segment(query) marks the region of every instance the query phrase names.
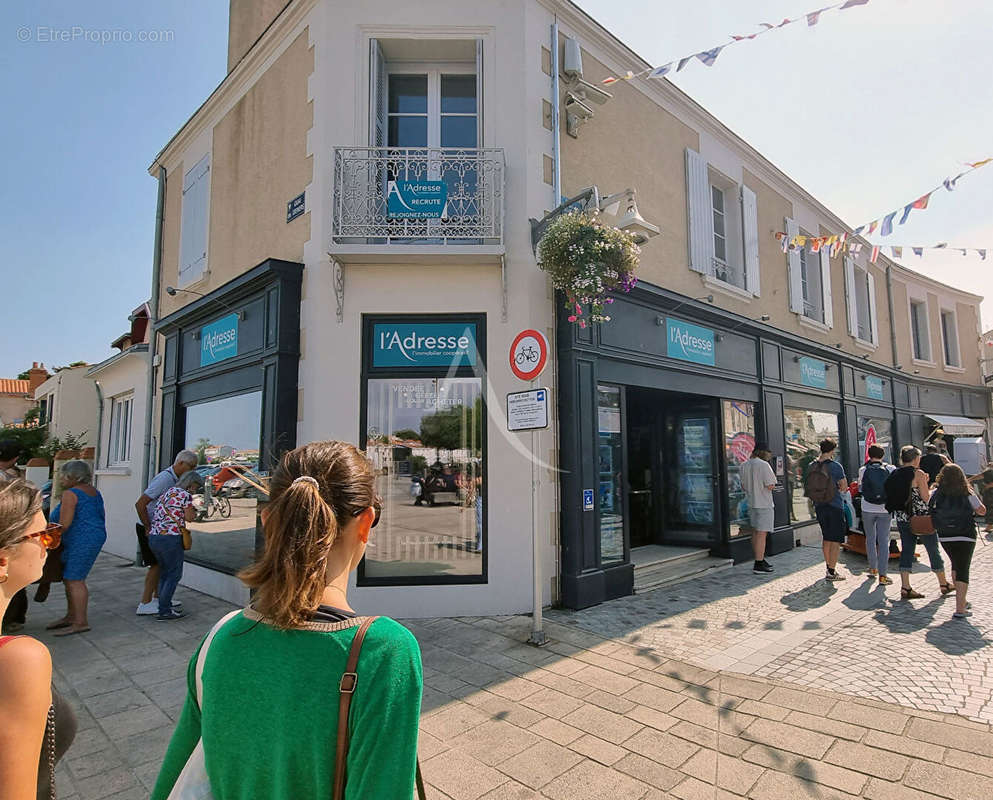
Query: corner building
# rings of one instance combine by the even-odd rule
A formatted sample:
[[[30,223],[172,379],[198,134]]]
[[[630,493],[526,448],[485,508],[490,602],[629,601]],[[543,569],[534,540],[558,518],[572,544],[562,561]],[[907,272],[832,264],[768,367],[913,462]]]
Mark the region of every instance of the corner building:
[[[843,223],[675,87],[663,81],[614,83],[609,100],[576,129],[562,104],[557,165],[551,27],[558,20],[560,51],[580,52],[584,80],[640,66],[638,56],[572,4],[555,0],[422,3],[232,0],[227,77],[156,157],[149,171],[161,181],[161,232],[152,302],[156,334],[153,465],[162,469],[183,446],[203,451],[206,473],[223,464],[265,472],[283,450],[308,441],[333,437],[359,443],[375,463],[385,512],[356,578],[354,600],[364,611],[404,616],[517,613],[531,609],[533,526],[542,563],[544,603],[583,607],[635,591],[635,564],[650,567],[672,556],[746,558],[748,544],[740,529],[737,467],[758,434],[768,438],[778,458],[777,525],[769,551],[787,550],[812,516],[797,479],[813,441],[826,434],[841,436],[846,471],[856,467],[868,428],[891,448],[920,440],[938,425],[971,425],[985,417],[989,399],[978,374],[978,299],[889,263],[782,252],[771,231],[843,232]],[[663,231],[644,246],[639,286],[613,304],[610,323],[581,330],[567,321],[532,253],[529,222],[591,184],[607,194],[634,187],[641,214]],[[185,582],[236,602],[248,595],[234,576],[262,541],[257,512],[265,497],[242,484],[227,516],[197,523]],[[507,432],[506,394],[528,388],[510,370],[508,351],[517,333],[534,328],[546,334],[552,348],[542,381],[554,398],[548,428],[533,435]],[[579,88],[573,73],[560,76],[562,102]],[[539,466],[531,478],[532,436]]]

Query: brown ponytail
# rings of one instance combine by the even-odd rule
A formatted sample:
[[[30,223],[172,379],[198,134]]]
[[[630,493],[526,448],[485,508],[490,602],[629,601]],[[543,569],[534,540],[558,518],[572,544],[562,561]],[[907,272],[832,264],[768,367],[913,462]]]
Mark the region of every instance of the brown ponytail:
[[[351,444],[336,441],[310,443],[286,453],[272,476],[264,533],[265,545],[263,553],[254,564],[239,573],[240,580],[256,592],[253,604],[257,611],[278,628],[298,627],[317,608],[326,585],[328,559],[342,527],[348,523],[353,513],[372,506],[375,500],[374,474],[368,459]]]

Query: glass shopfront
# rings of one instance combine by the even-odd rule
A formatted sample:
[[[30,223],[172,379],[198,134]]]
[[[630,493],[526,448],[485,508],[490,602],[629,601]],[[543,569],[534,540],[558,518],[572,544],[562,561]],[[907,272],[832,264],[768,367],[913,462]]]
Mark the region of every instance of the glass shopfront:
[[[786,467],[789,480],[790,506],[790,522],[803,522],[815,519],[813,506],[804,493],[804,478],[809,465],[820,456],[819,442],[828,437],[840,443],[834,459],[844,464],[841,449],[839,418],[837,414],[786,407],[784,411],[786,447]]]
[[[859,451],[858,456],[860,464],[864,464],[868,459],[868,448],[874,444],[883,448],[885,452],[884,461],[893,464],[895,456],[893,449],[892,426],[892,419],[888,417],[864,416],[858,416],[857,423]]]
[[[728,501],[730,536],[750,535],[748,524],[747,504],[741,482],[740,468],[750,457],[756,441],[755,404],[743,401],[723,400],[722,405]]]
[[[484,358],[484,324],[481,317],[366,317],[365,327],[362,440],[365,449],[377,472],[377,491],[383,502],[382,518],[372,536],[359,572],[358,585],[383,585],[484,582],[486,578],[486,514]]]
[[[191,561],[227,572],[235,572],[251,563],[255,554],[258,501],[267,499],[259,469],[262,392],[257,391],[185,406],[185,447],[198,454],[198,470],[205,483],[203,493],[193,498],[198,517],[189,526],[195,544],[189,554]]]

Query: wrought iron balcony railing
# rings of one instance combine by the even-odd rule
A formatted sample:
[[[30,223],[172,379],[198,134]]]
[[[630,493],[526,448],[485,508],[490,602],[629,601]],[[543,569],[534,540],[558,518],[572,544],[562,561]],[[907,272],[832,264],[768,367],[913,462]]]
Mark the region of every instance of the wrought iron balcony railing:
[[[502,245],[504,240],[504,152],[498,148],[401,148],[339,147],[334,150],[334,192],[332,208],[332,244],[399,245]],[[447,202],[440,218],[397,218],[390,215],[387,198],[393,181],[441,181],[447,189]]]

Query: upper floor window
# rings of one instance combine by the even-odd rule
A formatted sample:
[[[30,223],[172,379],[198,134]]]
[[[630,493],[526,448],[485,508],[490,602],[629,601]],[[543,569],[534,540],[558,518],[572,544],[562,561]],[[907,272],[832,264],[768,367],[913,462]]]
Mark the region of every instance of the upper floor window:
[[[476,148],[479,142],[476,76],[471,65],[464,67],[468,73],[453,73],[440,69],[428,69],[418,74],[412,74],[409,66],[404,65],[396,72],[390,71],[388,82],[387,129],[387,147],[411,147]]]
[[[686,150],[690,243],[690,268],[717,282],[716,288],[725,283],[737,294],[747,293],[758,297],[760,291],[757,210],[755,194],[747,187],[736,183],[714,169],[695,150]]]
[[[187,286],[201,279],[207,271],[208,226],[209,208],[209,182],[210,158],[209,153],[184,174],[181,226],[180,260],[178,282],[178,286]]]
[[[940,314],[944,356],[944,362],[946,366],[955,367],[961,367],[957,331],[957,322],[955,312],[950,310],[942,310]]]
[[[108,466],[128,464],[130,461],[133,412],[133,394],[128,396],[115,398],[113,402],[109,435]]]
[[[875,295],[875,279],[868,268],[856,266],[852,258],[845,257],[845,285],[849,334],[859,341],[873,345],[878,345],[878,326]]]
[[[808,250],[806,246],[796,246],[788,250],[789,278],[789,294],[790,310],[802,318],[827,327],[833,327],[833,311],[831,295],[831,280],[830,261],[828,249],[823,247],[816,253]],[[787,235],[791,240],[801,234],[798,222],[786,217],[785,224]]]
[[[913,358],[922,361],[931,361],[931,354],[927,305],[926,301],[920,300],[912,300],[910,304],[910,316],[913,352]]]

